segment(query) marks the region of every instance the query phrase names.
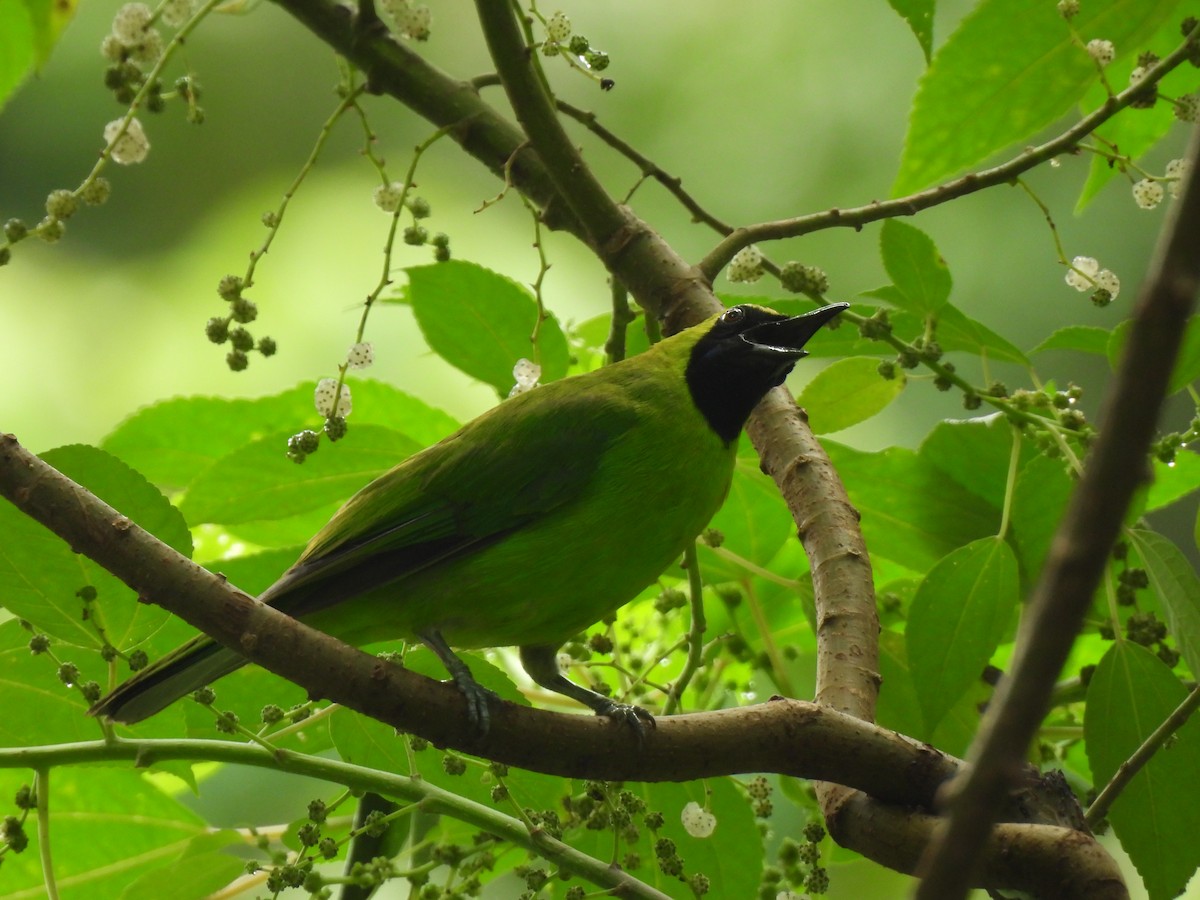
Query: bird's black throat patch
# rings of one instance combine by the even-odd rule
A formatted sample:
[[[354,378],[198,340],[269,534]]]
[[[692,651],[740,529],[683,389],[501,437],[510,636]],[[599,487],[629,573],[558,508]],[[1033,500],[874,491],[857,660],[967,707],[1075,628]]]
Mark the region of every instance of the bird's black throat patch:
[[[744,333],[769,322],[784,321],[789,318],[756,306],[744,305],[728,310],[697,343],[691,352],[685,376],[693,402],[715,433],[728,445],[737,439],[752,410],[770,389],[782,383],[792,369],[796,359],[764,352],[744,337]]]

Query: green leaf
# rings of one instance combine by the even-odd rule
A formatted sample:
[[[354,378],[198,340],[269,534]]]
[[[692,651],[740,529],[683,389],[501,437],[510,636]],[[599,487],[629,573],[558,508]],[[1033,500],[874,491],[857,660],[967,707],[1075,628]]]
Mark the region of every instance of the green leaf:
[[[1053,536],[1065,512],[1074,484],[1066,474],[1062,462],[1038,455],[1023,466],[1017,478],[1010,517],[1011,540],[1017,552],[1024,583],[1031,584],[1038,578]]]
[[[1098,70],[1088,54],[1071,39],[1071,30],[1051,2],[1044,0],[983,0],[939,49],[918,87],[893,196],[905,195],[954,174],[1011,145],[1022,142],[1066,113],[1098,78]],[[1141,49],[1140,44],[1177,5],[1177,0],[1089,0],[1071,23],[1079,34],[1112,40],[1120,56],[1131,56]]]
[[[949,352],[960,351],[969,352],[987,359],[1009,362],[1027,366],[1031,363],[1022,351],[1008,340],[981,323],[967,316],[950,303],[945,303],[938,312],[937,339],[943,350]]]
[[[539,307],[530,293],[510,279],[472,263],[456,260],[405,269],[409,277],[408,298],[419,326],[430,348],[452,365],[468,375],[493,386],[503,399],[514,385],[513,367],[520,358],[529,358],[542,367],[541,381],[548,382],[565,376],[570,358],[566,339],[554,316],[547,316],[538,328]],[[539,337],[535,347],[529,339],[536,329]]]
[[[1200,672],[1200,581],[1191,563],[1179,548],[1166,537],[1151,531],[1131,529],[1127,533],[1135,549],[1145,565],[1151,588],[1155,591],[1165,614],[1170,632],[1184,660],[1193,674]]]
[[[1014,439],[1013,429],[1002,415],[995,414],[981,418],[966,420],[949,420],[938,423],[920,445],[919,454],[961,487],[984,500],[999,513],[1003,506]],[[1024,440],[1020,449],[1022,461],[1032,458],[1036,451]]]
[[[1171,376],[1168,387],[1168,394],[1174,394],[1186,388],[1200,376],[1200,316],[1192,316],[1188,321]],[[1131,320],[1125,320],[1114,328],[1107,347],[1108,359],[1114,371],[1118,369],[1128,336],[1133,324]]]
[[[1106,356],[1111,333],[1106,329],[1093,326],[1069,326],[1057,330],[1030,351],[1030,356],[1049,350],[1070,350]]]
[[[1169,747],[1160,749],[1131,781],[1113,804],[1108,816],[1114,830],[1143,879],[1151,900],[1165,900],[1180,895],[1200,863],[1200,843],[1194,839],[1200,831],[1200,806],[1194,800],[1200,793],[1200,717],[1193,716],[1175,735]],[[1186,689],[1164,664],[1146,649],[1126,641],[1115,642],[1101,660],[1089,684],[1084,731],[1088,758],[1097,788],[1110,781],[1120,766],[1188,695]]]
[[[895,219],[886,219],[881,229],[880,244],[884,267],[903,300],[901,306],[921,316],[936,314],[949,298],[952,282],[948,268],[932,239],[919,229]]]
[[[187,851],[192,840],[204,837],[208,828],[202,819],[175,800],[167,797],[133,769],[59,766],[52,769],[49,798],[54,869],[65,900],[72,898],[116,898],[133,880]],[[20,854],[6,854],[3,869],[4,896],[45,897],[35,833],[28,851]],[[0,789],[7,798],[29,776],[27,770],[0,774]],[[27,830],[34,828],[32,819],[26,823]]]
[[[888,0],[891,7],[907,22],[923,52],[927,65],[931,59],[934,21],[935,0]]]
[[[290,427],[293,434],[318,422],[314,406],[315,382],[304,382],[283,393],[255,399],[229,399],[200,396],[170,399],[148,406],[122,422],[105,440],[102,447],[135,467],[154,483],[169,489],[184,488],[201,472],[248,442],[279,432],[282,427]],[[348,379],[355,405],[350,428],[368,424],[385,426],[406,435],[422,446],[433,444],[459,427],[451,416],[381,381]]]
[[[77,645],[97,648],[103,645],[96,626],[103,628],[108,641],[122,650],[136,644],[162,625],[169,614],[157,607],[137,602],[135,594],[115,577],[82,555],[75,553],[55,535],[5,502],[0,504],[0,583],[4,583],[3,607],[56,638]],[[152,484],[121,461],[94,446],[74,445],[51,450],[41,456],[45,461],[185,556],[192,555],[191,537],[181,515]],[[84,604],[77,593],[87,585],[96,589],[96,600],[90,604],[89,619],[83,619]]]
[[[794,531],[794,524],[772,480],[760,471],[756,456],[739,454],[727,499],[709,526],[720,532],[725,539],[717,551],[700,541],[698,549],[701,572],[708,583],[742,580],[747,570],[722,552],[732,553],[758,566],[766,566]]]
[[[33,68],[35,56],[35,39],[33,23],[29,8],[22,2],[0,3],[0,110]]]
[[[74,15],[77,4],[76,0],[11,0],[0,4],[0,111],[28,74],[45,63],[64,29]]]
[[[356,425],[335,446],[326,446],[299,465],[284,456],[287,434],[277,434],[253,442],[231,453],[197,476],[180,505],[182,513],[193,525],[204,522],[232,524],[292,516],[350,496],[359,489],[421,448],[411,438],[387,428],[370,425]]]
[[[570,330],[570,337],[595,357],[594,366],[584,366],[583,371],[589,371],[604,364],[606,356],[605,346],[610,336],[612,318],[611,313],[605,313],[572,326]],[[626,359],[648,349],[650,344],[645,328],[645,320],[643,316],[629,325],[626,330]],[[745,298],[738,297],[731,305],[741,302],[746,302]],[[765,299],[760,305],[769,305],[770,301]]]
[[[909,666],[924,716],[926,736],[934,729],[953,706],[977,681],[1004,635],[1019,597],[1017,561],[1008,544],[997,536],[977,540],[950,553],[933,567],[919,586],[910,609],[906,632]]]
[[[193,838],[179,858],[145,873],[133,881],[119,895],[120,900],[190,900],[215,894],[245,873],[245,859],[225,849],[245,844],[235,831],[222,831]]]
[[[877,724],[911,736],[918,735],[925,730],[924,717],[909,667],[904,634],[884,628],[879,637],[879,659],[882,682],[880,688],[877,713]]]
[[[994,534],[999,524],[999,514],[991,505],[948,479],[940,469],[911,450],[893,447],[877,452],[864,452],[827,440],[823,444],[848,489],[851,502],[860,513],[863,531],[872,553],[894,561],[915,572],[925,572],[950,551],[978,538]]]
[[[69,689],[57,678],[55,661],[46,654],[34,656],[29,649],[30,634],[14,618],[0,624],[0,706],[5,712],[0,718],[0,740],[6,748],[98,739],[100,731],[96,722],[85,715],[87,704],[77,690]],[[98,658],[90,654],[75,655],[59,646],[51,648],[63,659],[79,664],[82,678],[99,680],[106,677],[106,667],[99,664]]]
[[[877,361],[867,357],[852,357],[832,363],[812,378],[802,391],[797,401],[807,412],[810,424],[815,434],[827,434],[839,431],[870,418],[886,408],[904,389],[907,379],[903,372],[897,372],[896,377],[887,381],[879,375]]]
[[[1163,508],[1185,497],[1200,488],[1200,455],[1190,450],[1179,450],[1172,464],[1164,463],[1156,459],[1152,462],[1153,477],[1146,494],[1144,511],[1149,512]]]

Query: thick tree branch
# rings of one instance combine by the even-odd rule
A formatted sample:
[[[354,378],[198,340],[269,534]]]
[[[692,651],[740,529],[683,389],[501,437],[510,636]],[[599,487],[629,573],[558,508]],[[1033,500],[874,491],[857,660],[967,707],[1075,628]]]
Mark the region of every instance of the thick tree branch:
[[[930,808],[939,787],[958,770],[960,763],[930,747],[821,705],[780,699],[746,708],[663,718],[638,749],[629,731],[604,718],[550,713],[502,702],[493,708],[490,733],[479,741],[467,723],[461,695],[450,683],[436,682],[354,649],[242,594],[220,577],[194,564],[20,446],[11,435],[0,435],[0,495],[117,576],[149,602],[155,602],[266,668],[304,687],[315,698],[328,698],[439,745],[450,746],[535,771],[566,776],[639,781],[678,781],[745,772],[772,772],[851,785],[876,799],[852,791],[831,814],[831,826],[851,846],[897,868],[911,870],[929,833],[927,818],[915,810]],[[1034,858],[1048,860],[1046,868],[1017,872],[1003,856],[989,856],[985,885],[1054,884],[1064,868],[1088,874],[1081,884],[1107,880],[1106,857],[1082,832],[1073,841],[1081,849],[1072,860],[1060,860],[1062,839],[1053,786],[1044,787],[1030,770],[1027,792],[1015,796],[1005,815],[1011,821],[1049,823],[1013,826],[1027,842],[1052,844]],[[185,744],[194,758],[202,742],[121,741],[111,744],[3,751],[0,765],[34,765],[43,750],[58,764],[105,758],[179,758]],[[871,823],[885,814],[904,822],[910,855]],[[308,758],[284,750],[274,762],[288,772]]]
[[[1180,344],[1200,286],[1200,253],[1196,252],[1200,225],[1200,179],[1193,173],[1200,160],[1200,131],[1194,131],[1189,156],[1193,169],[1164,225],[1156,255],[1134,311],[1132,326],[1117,375],[1101,412],[1101,430],[1066,515],[1057,532],[1022,625],[1010,674],[1002,681],[969,754],[972,767],[964,783],[952,791],[949,819],[927,862],[926,876],[917,896],[945,900],[965,896],[972,881],[972,867],[963,860],[975,860],[988,835],[996,807],[1008,789],[1047,710],[1051,691],[1080,629],[1135,490],[1146,480],[1148,451]]]
[[[683,781],[721,774],[762,771],[846,781],[892,803],[930,804],[938,786],[957,771],[958,762],[922,744],[814,704],[780,700],[741,709],[662,718],[639,752],[630,730],[604,717],[553,713],[501,702],[493,711],[489,735],[480,740],[469,725],[461,693],[451,684],[431,680],[353,648],[245,595],[222,578],[187,559],[24,448],[10,435],[0,435],[0,495],[126,583],[146,602],[154,602],[267,669],[305,688],[313,698],[327,698],[441,746],[450,746],[530,770],[574,777],[648,781]]]

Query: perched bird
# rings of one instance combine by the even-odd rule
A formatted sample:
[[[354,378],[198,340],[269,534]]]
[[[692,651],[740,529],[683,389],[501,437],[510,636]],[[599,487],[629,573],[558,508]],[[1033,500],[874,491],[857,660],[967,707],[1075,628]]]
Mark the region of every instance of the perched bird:
[[[739,305],[656,344],[642,354],[592,372],[553,382],[504,401],[442,441],[412,456],[359,491],[319,531],[296,562],[259,600],[353,645],[398,638],[421,640],[439,657],[468,701],[468,713],[479,731],[487,731],[489,696],[450,648],[518,647],[522,666],[535,683],[585,704],[599,714],[627,721],[640,731],[650,714],[574,684],[559,671],[556,652],[563,643],[632,599],[677,559],[718,510],[730,486],[740,431],[755,406],[770,389],[783,381],[818,329],[848,306],[842,302],[791,318],[754,305]],[[94,706],[90,713],[125,723],[137,722],[245,664],[244,657],[202,634],[139,672]]]

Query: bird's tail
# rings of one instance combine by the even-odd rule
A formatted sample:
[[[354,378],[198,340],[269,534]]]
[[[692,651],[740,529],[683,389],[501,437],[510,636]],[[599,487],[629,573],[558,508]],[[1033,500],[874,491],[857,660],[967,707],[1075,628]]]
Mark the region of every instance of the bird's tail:
[[[230,673],[246,663],[245,658],[204,635],[200,635],[134,675],[90,708],[89,714],[125,724],[136,723],[158,712],[182,697]]]

